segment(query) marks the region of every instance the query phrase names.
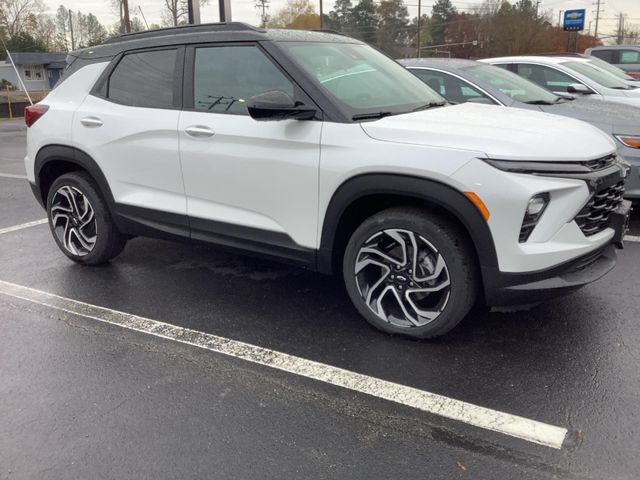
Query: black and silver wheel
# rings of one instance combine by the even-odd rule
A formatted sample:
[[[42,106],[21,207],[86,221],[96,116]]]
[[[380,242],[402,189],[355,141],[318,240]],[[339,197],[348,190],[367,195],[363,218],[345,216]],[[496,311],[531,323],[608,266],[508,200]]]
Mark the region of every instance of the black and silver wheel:
[[[110,214],[102,197],[90,176],[83,172],[73,172],[61,176],[54,181],[49,191],[47,202],[47,210],[50,228],[58,247],[70,258],[79,263],[93,265],[103,263],[119,254],[126,244],[126,237],[119,233],[112,221]]]
[[[348,292],[355,306],[368,321],[381,330],[422,338],[432,337],[444,334],[460,322],[473,306],[477,293],[478,284],[473,255],[465,236],[446,219],[416,208],[407,207],[389,209],[372,216],[356,229],[347,246],[344,257],[343,274]]]

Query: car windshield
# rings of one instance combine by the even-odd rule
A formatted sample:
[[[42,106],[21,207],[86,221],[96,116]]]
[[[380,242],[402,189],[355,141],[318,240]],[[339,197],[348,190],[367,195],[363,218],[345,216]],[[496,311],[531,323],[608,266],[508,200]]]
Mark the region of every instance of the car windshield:
[[[376,114],[387,115],[406,113],[414,110],[442,104],[445,100],[406,69],[368,45],[343,43],[283,42],[280,45],[287,50],[292,58],[316,81],[318,85],[342,107],[350,117],[363,117],[370,113],[373,119]]]
[[[601,70],[585,62],[580,62],[570,61],[568,62],[562,62],[561,65],[581,74],[600,85],[608,88],[617,89],[624,89],[622,90],[632,89],[625,82],[611,74]]]
[[[634,79],[628,75],[625,71],[607,62],[596,57],[590,57],[588,62],[592,64],[597,68],[604,70],[622,80],[629,81],[633,81]]]
[[[479,64],[464,69],[465,73],[472,79],[489,84],[515,100],[527,103],[555,103],[559,97],[534,83],[519,76],[511,72],[495,66]]]

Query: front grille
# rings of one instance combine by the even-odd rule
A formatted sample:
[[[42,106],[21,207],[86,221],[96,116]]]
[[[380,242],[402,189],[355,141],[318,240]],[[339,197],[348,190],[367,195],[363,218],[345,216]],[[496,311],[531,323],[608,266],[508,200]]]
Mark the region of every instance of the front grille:
[[[609,214],[619,206],[623,199],[625,184],[625,180],[622,180],[611,186],[602,189],[595,192],[590,200],[575,218],[575,220],[585,236],[590,236],[600,232],[607,228],[609,224]]]
[[[612,154],[593,160],[582,163],[593,171],[598,171],[608,167],[614,164],[617,159],[616,154]]]

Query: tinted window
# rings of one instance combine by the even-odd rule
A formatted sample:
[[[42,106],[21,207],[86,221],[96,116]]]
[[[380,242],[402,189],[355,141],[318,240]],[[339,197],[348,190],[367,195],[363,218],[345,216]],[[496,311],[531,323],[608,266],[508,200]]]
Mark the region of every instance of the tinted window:
[[[108,97],[113,100],[127,105],[143,107],[164,108],[173,107],[174,74],[177,50],[162,50],[128,54],[123,57],[116,67],[110,77],[108,87]]]
[[[563,62],[562,65],[568,67],[568,68],[581,74],[593,81],[605,87],[617,89],[630,89],[624,81],[604,71],[598,69],[590,65],[586,62],[575,62]]]
[[[610,63],[617,63],[614,58],[615,51],[613,50],[595,50],[591,52],[591,55]]]
[[[620,64],[640,64],[640,51],[628,50],[622,50],[620,53]]]
[[[454,76],[442,72],[423,69],[410,69],[414,74],[430,87],[449,101],[453,103],[463,103],[475,98],[489,98],[478,89],[466,82]]]
[[[552,68],[540,65],[530,64],[517,64],[517,73],[521,76],[549,90],[556,91],[565,91],[570,84],[580,83],[572,77]]]
[[[224,47],[205,47],[196,49],[194,76],[194,108],[220,113],[247,114],[246,101],[252,96],[272,90],[280,90],[293,97],[294,93],[293,85],[285,76],[265,55],[257,46],[228,46]]]

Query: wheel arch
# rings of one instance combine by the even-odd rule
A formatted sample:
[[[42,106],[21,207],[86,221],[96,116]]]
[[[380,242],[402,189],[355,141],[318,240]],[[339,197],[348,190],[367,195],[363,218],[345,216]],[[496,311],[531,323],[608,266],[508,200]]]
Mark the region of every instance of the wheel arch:
[[[349,236],[360,223],[371,215],[386,208],[404,204],[411,204],[438,209],[456,222],[465,232],[471,240],[480,267],[497,268],[498,264],[496,252],[491,232],[488,225],[475,205],[461,192],[441,182],[407,175],[389,174],[363,174],[347,180],[336,190],[329,203],[322,226],[320,243],[317,260],[317,270],[323,273],[330,274],[341,269],[336,269]]]
[[[74,147],[62,145],[48,145],[41,148],[36,155],[34,166],[34,171],[39,202],[46,207],[46,201],[49,189],[55,179],[65,173],[78,170],[83,170],[87,172],[97,184],[109,207],[112,211],[115,204],[111,190],[104,174],[94,159],[81,150]]]

